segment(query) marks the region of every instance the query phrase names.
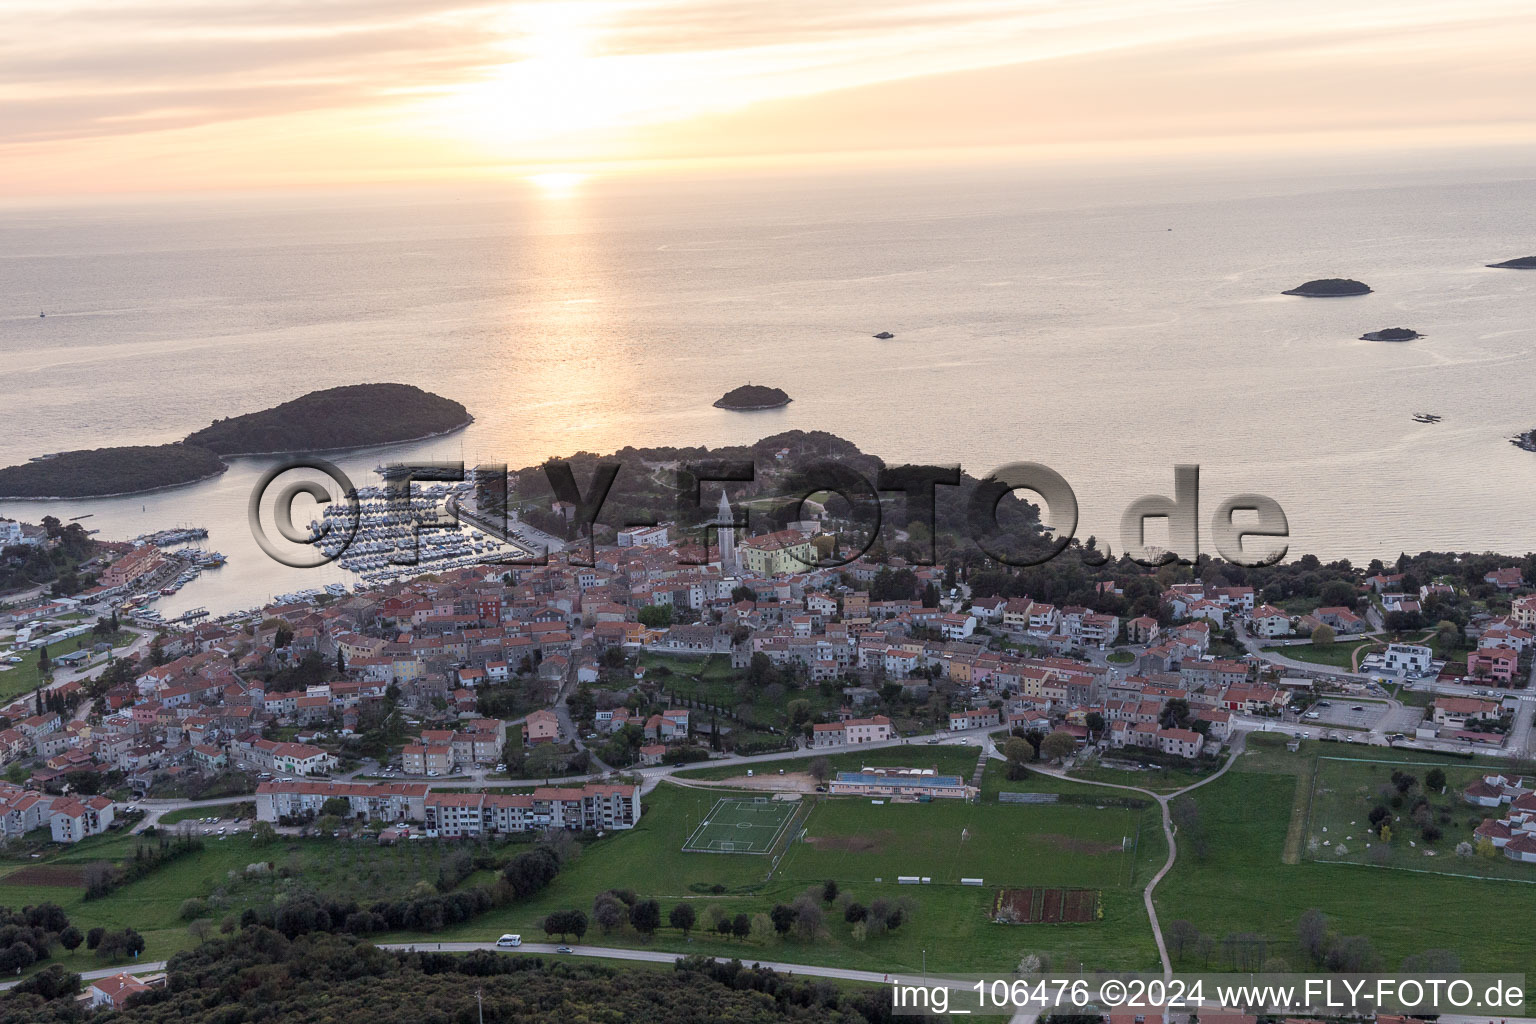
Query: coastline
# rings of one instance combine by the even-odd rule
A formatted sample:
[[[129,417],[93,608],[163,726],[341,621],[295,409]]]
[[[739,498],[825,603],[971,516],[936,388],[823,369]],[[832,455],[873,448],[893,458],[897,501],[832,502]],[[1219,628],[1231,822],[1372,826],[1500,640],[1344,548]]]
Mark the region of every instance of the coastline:
[[[55,502],[88,501],[152,494],[190,486],[220,477],[228,471],[229,467],[227,463],[219,470],[191,480],[130,491],[105,494],[98,494],[63,496],[12,496],[0,495],[0,502]]]
[[[471,413],[463,422],[448,428],[415,437],[353,445],[326,448],[295,450],[282,450],[259,452],[216,453],[223,459],[269,457],[285,455],[317,455],[337,452],[356,451],[415,443],[449,435],[463,430],[475,422],[475,418]]]
[[[192,486],[218,478],[228,472],[230,459],[312,455],[364,450],[416,443],[450,435],[465,429],[475,421],[471,414],[464,422],[454,427],[413,438],[353,446],[297,451],[256,452],[220,455],[221,460],[225,460],[222,468],[217,471],[189,480],[146,488],[120,492],[63,496],[14,496],[0,495],[0,502],[52,502],[93,501],[152,494]]]

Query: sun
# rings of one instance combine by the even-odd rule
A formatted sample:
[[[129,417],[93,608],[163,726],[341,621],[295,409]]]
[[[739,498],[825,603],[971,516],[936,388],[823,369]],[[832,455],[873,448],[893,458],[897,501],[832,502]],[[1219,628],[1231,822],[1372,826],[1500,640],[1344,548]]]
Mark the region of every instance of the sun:
[[[526,180],[542,191],[546,197],[557,198],[571,195],[587,180],[588,175],[577,172],[560,171],[540,173],[526,176]]]

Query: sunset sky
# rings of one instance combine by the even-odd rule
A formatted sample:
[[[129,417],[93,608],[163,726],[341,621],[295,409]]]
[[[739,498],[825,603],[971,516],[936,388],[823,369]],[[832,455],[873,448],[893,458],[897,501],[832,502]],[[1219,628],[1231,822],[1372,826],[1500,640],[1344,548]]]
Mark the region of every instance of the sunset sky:
[[[0,7],[0,191],[12,195],[536,176],[555,185],[578,174],[630,172],[696,164],[745,166],[854,157],[877,151],[914,159],[982,159],[999,152],[1053,156],[1467,146],[1535,142],[1536,26],[1529,0],[1356,0],[1158,0],[941,0],[580,0],[576,2],[480,3],[428,0],[6,0]]]

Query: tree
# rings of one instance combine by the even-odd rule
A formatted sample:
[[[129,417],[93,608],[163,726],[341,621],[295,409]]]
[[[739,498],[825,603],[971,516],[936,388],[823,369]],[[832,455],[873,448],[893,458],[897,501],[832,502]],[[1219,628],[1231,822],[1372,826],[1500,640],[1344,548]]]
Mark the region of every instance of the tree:
[[[1182,957],[1186,949],[1193,949],[1200,932],[1193,923],[1185,919],[1176,919],[1170,923],[1167,938],[1168,944],[1173,958],[1178,959]]]
[[[1012,736],[1004,743],[1003,750],[1004,757],[1010,766],[1021,767],[1033,760],[1036,753],[1035,749],[1026,738],[1018,736]]]
[[[88,950],[97,950],[106,934],[106,928],[99,926],[91,928],[87,933],[86,940],[86,946]]]
[[[1040,752],[1041,756],[1049,760],[1058,762],[1063,760],[1074,752],[1076,748],[1076,739],[1073,734],[1064,730],[1054,730],[1041,741]]]
[[[251,827],[251,842],[253,846],[263,846],[274,840],[277,834],[272,822],[258,821]]]
[[[1101,735],[1106,727],[1106,723],[1103,715],[1096,711],[1090,711],[1085,718],[1085,725],[1089,729],[1092,736],[1097,737]]]
[[[798,935],[803,939],[808,941],[814,939],[822,930],[824,919],[820,906],[812,899],[800,898],[795,905],[795,928]]]
[[[809,774],[819,783],[824,783],[830,778],[832,771],[829,759],[825,756],[818,756],[811,760],[808,767]]]
[[[342,649],[338,647],[336,653],[336,671],[339,676],[346,673],[346,663],[344,653]]]
[[[659,904],[654,898],[636,902],[629,910],[630,923],[638,932],[649,939],[661,925],[661,914]]]
[[[622,926],[627,917],[626,909],[623,903],[610,892],[605,892],[598,895],[594,900],[593,921],[606,933],[611,933]]]
[[[563,942],[567,934],[573,934],[579,940],[585,933],[588,926],[587,914],[578,909],[567,909],[550,912],[543,920],[542,929],[547,935],[559,935]]]
[[[1187,728],[1190,720],[1190,709],[1187,701],[1181,698],[1172,698],[1165,703],[1159,717],[1160,724],[1166,728]]]
[[[1311,641],[1313,646],[1327,648],[1334,644],[1336,637],[1335,630],[1326,624],[1320,624],[1311,632]]]
[[[1304,912],[1298,920],[1297,927],[1297,941],[1301,949],[1317,966],[1321,965],[1326,949],[1328,934],[1328,922],[1324,914],[1315,907]]]
[[[72,952],[79,947],[84,940],[83,934],[74,925],[69,925],[59,933],[59,942],[67,951]]]
[[[869,915],[868,909],[860,903],[853,902],[848,904],[844,914],[845,920],[850,923],[858,923],[867,919]]]
[[[696,920],[696,915],[693,907],[686,903],[680,903],[672,908],[668,917],[669,924],[682,932],[686,939]]]
[[[787,935],[794,925],[796,920],[796,913],[793,907],[781,903],[776,905],[768,912],[775,931],[782,936]]]
[[[32,946],[25,942],[17,941],[0,952],[0,972],[9,973],[17,973],[37,961],[37,955]]]
[[[838,886],[835,880],[828,879],[824,882],[821,892],[821,897],[823,902],[829,904],[836,900],[839,891]]]
[[[1427,772],[1424,781],[1426,789],[1437,792],[1443,790],[1446,784],[1446,777],[1444,771],[1437,767]]]
[[[637,616],[640,623],[648,628],[655,629],[669,628],[673,621],[673,610],[671,605],[648,605],[639,609]]]
[[[744,939],[751,933],[751,918],[746,913],[738,913],[731,922],[731,927],[732,933],[739,941]]]

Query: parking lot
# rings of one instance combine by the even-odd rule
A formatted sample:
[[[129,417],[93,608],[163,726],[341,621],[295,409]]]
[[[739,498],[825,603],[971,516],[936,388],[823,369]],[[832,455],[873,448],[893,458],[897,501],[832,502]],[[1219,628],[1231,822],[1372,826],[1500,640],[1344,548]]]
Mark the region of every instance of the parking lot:
[[[1374,728],[1389,710],[1389,706],[1371,701],[1341,697],[1329,697],[1319,701],[1303,715],[1303,721],[1310,725],[1326,727],[1342,727],[1368,730]]]

